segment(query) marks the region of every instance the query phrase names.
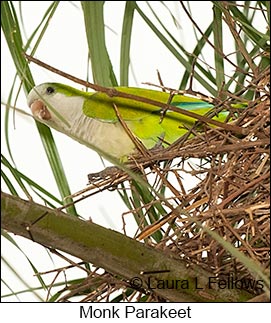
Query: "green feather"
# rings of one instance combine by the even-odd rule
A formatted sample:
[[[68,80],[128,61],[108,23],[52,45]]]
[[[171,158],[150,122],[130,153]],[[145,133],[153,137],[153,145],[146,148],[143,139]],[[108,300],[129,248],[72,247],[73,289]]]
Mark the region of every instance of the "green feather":
[[[139,120],[145,117],[149,117],[151,114],[160,117],[161,108],[145,103],[121,97],[109,97],[106,93],[96,92],[88,98],[85,102],[83,109],[84,114],[92,118],[107,122],[114,122],[119,121],[113,108],[113,103],[116,105],[121,116],[124,121]],[[181,95],[175,95],[170,104],[189,110],[195,109],[197,113],[204,114],[208,110],[213,107],[212,105],[195,98],[192,98]],[[151,99],[165,104],[168,103],[169,98],[169,94],[161,91],[150,90],[138,88],[117,87],[116,89],[121,92]],[[173,112],[167,113],[167,117],[180,120],[180,114]]]
[[[196,120],[176,112],[171,111],[167,111],[161,123],[161,108],[153,105],[121,97],[109,97],[105,93],[97,92],[86,99],[83,108],[84,114],[91,118],[97,119],[101,121],[113,123],[118,122],[118,118],[112,104],[115,104],[121,117],[125,122],[134,135],[140,139],[148,149],[152,148],[160,139],[167,143],[171,143],[187,132],[187,128],[191,128]],[[198,99],[180,95],[175,95],[170,103],[171,105],[203,115],[210,111],[213,107],[213,105]],[[118,91],[147,98],[166,104],[169,100],[170,94],[165,92],[138,88],[117,87]],[[226,115],[222,114],[219,120],[224,122]]]

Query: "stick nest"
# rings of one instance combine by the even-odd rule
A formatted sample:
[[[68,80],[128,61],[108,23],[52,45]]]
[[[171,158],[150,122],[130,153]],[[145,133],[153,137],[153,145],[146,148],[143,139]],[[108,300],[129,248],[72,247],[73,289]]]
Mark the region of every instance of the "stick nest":
[[[236,119],[235,124],[248,130],[246,135],[241,137],[222,129],[212,129],[196,135],[193,139],[185,141],[180,148],[175,144],[168,152],[174,156],[180,156],[180,160],[176,166],[167,169],[163,175],[168,181],[170,177],[172,185],[178,192],[173,199],[176,204],[182,206],[184,210],[189,209],[188,214],[181,212],[164,233],[162,241],[156,246],[172,252],[177,256],[186,259],[190,262],[197,263],[213,273],[220,275],[234,275],[240,279],[250,277],[250,273],[245,266],[234,257],[218,242],[201,227],[195,224],[193,218],[206,228],[217,233],[226,241],[250,258],[261,264],[262,268],[268,270],[270,263],[270,160],[269,155],[270,127],[270,95],[264,90],[269,79],[264,73],[257,86],[258,98],[248,104],[248,108]],[[195,185],[188,190],[184,172],[189,174]],[[172,183],[179,183],[179,187]]]
[[[146,243],[172,254],[178,258],[184,259],[189,263],[196,263],[212,273],[221,276],[235,275],[238,279],[247,278],[253,278],[244,264],[204,229],[215,232],[226,241],[258,264],[267,272],[270,261],[270,230],[269,225],[270,205],[269,146],[270,134],[269,130],[270,118],[270,99],[268,90],[269,74],[265,71],[253,86],[256,93],[255,100],[248,102],[248,106],[238,114],[240,115],[231,123],[247,131],[243,136],[223,128],[213,128],[205,125],[203,131],[191,130],[195,136],[191,139],[183,138],[166,149],[158,147],[145,156],[140,156],[128,163],[130,168],[140,170],[143,176],[159,195],[155,194],[150,190],[152,199],[140,197],[133,209],[125,213],[124,218],[130,213],[137,219],[140,232],[158,219],[153,217],[153,209],[159,210],[158,205],[162,206],[165,211],[160,217],[168,217],[168,221],[160,228],[145,239]],[[119,189],[121,194],[124,190],[134,192],[136,188],[136,180],[132,179],[121,171],[116,171],[114,175],[106,174],[106,179],[97,179],[91,188],[97,192],[106,189]],[[228,100],[224,101],[223,108],[230,108],[232,98],[229,96]]]

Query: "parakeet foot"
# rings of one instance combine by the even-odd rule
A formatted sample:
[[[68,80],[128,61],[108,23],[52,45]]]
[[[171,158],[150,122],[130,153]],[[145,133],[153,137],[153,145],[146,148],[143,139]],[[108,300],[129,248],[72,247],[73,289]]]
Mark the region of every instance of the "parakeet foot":
[[[104,180],[110,178],[114,178],[117,176],[123,175],[124,173],[121,169],[115,166],[109,166],[111,167],[107,167],[103,170],[99,172],[93,173],[88,174],[89,185],[98,180]]]

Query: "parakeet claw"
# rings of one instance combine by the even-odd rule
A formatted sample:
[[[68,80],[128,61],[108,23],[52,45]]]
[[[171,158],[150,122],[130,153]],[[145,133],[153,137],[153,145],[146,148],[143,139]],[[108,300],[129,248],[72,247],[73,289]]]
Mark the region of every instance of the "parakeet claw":
[[[124,172],[119,168],[115,166],[110,166],[112,167],[108,167],[103,170],[99,172],[88,174],[88,179],[90,184],[98,180],[104,180],[110,178],[115,178],[115,177],[123,174]]]

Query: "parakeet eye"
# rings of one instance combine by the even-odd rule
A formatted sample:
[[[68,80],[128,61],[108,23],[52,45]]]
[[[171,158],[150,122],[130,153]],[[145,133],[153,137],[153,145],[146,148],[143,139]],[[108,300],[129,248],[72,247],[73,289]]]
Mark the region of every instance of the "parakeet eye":
[[[55,89],[52,87],[47,87],[46,92],[47,94],[51,94],[54,93]]]

